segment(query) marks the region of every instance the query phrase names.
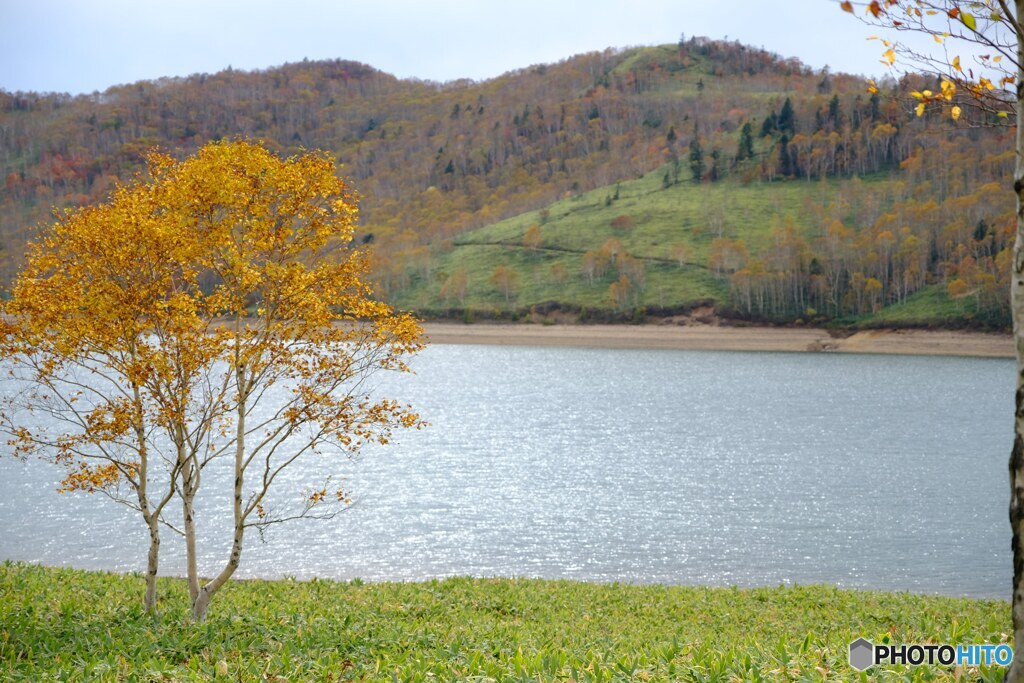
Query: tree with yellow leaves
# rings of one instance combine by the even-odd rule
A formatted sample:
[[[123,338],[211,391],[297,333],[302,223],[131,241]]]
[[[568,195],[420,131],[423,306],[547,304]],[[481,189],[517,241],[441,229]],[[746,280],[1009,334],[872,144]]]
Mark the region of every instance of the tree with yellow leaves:
[[[37,454],[66,467],[63,490],[99,491],[139,511],[150,533],[145,607],[154,611],[161,527],[172,530],[185,538],[187,578],[194,620],[203,620],[213,597],[240,565],[246,531],[296,518],[331,516],[325,504],[347,505],[347,494],[322,487],[307,494],[296,510],[274,510],[267,496],[285,469],[314,454],[354,454],[367,442],[387,443],[396,428],[421,427],[422,421],[409,407],[370,394],[365,379],[377,371],[408,371],[405,358],[422,347],[422,332],[415,320],[373,299],[364,279],[367,255],[351,246],[357,210],[354,195],[336,175],[333,160],[313,152],[282,160],[257,144],[240,141],[211,143],[181,162],[155,152],[149,156],[150,179],[119,188],[107,203],[64,214],[37,240],[2,312],[0,354],[16,388],[0,403],[0,424],[18,456]],[[207,469],[222,463],[229,468],[232,544],[224,565],[206,583],[199,579],[195,502]],[[181,502],[180,519],[169,514],[173,499]]]
[[[897,63],[937,77],[939,85],[937,92],[927,89],[911,92],[917,103],[914,110],[921,117],[930,105],[944,106],[953,120],[960,120],[965,106],[1008,122],[1016,101],[1015,93],[1009,87],[1020,81],[1016,72],[1020,60],[1017,54],[1017,7],[1005,0],[959,2],[951,0],[874,0],[863,4],[865,20],[870,24],[899,32],[909,32],[930,36],[939,55],[901,41],[875,37],[883,43],[882,63],[893,68]],[[839,4],[843,10],[856,14],[855,3],[846,0]],[[971,57],[954,53],[966,44],[970,45]],[[868,91],[878,92],[873,81]]]
[[[939,91],[922,90],[914,93],[917,115],[922,115],[931,107],[944,107],[952,119],[963,123],[968,109],[980,113],[966,123],[974,125],[996,125],[1016,120],[1015,151],[1017,160],[1013,186],[1017,201],[1017,228],[1012,261],[1011,304],[1017,361],[1015,436],[1009,460],[1010,497],[1009,510],[1013,556],[1012,611],[1015,652],[1024,654],[1024,86],[1024,0],[940,0],[872,0],[866,3],[855,3],[845,0],[839,4],[843,10],[856,14],[859,5],[867,22],[884,28],[929,36],[939,49],[934,53],[912,48],[898,41],[884,40],[883,62],[893,67],[899,60],[939,77]],[[1017,656],[1004,676],[1006,681],[1024,681],[1024,657]],[[966,291],[961,280],[955,280],[948,286],[951,296],[963,295]]]

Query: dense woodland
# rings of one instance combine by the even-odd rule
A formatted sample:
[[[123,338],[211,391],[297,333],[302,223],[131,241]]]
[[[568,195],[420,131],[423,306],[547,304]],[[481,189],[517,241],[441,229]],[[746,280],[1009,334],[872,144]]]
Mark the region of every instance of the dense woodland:
[[[99,202],[117,182],[142,172],[144,151],[157,146],[181,156],[210,140],[243,136],[259,139],[283,155],[312,147],[331,151],[361,196],[361,241],[373,249],[378,289],[394,301],[424,287],[455,307],[467,300],[458,272],[435,268],[465,235],[499,220],[534,211],[543,218],[547,205],[603,187],[619,183],[656,174],[665,190],[682,185],[785,188],[801,183],[823,188],[816,201],[806,201],[798,222],[766,212],[742,222],[710,219],[657,253],[631,254],[604,240],[577,254],[578,268],[550,269],[552,282],[572,276],[603,293],[608,310],[623,310],[647,303],[645,268],[660,260],[705,270],[721,284],[720,308],[732,315],[766,319],[855,319],[931,291],[962,313],[961,322],[997,327],[1009,325],[1007,284],[1013,228],[1011,130],[968,110],[957,124],[937,112],[916,118],[908,91],[938,87],[923,76],[884,83],[872,94],[862,78],[835,74],[739,44],[689,37],[672,46],[608,50],[515,71],[485,82],[400,80],[365,65],[344,61],[306,62],[255,72],[234,71],[134,83],[83,96],[0,92],[0,287],[5,288],[19,268],[25,244],[55,208]],[[512,296],[516,273],[497,263],[490,282],[498,308],[536,304]],[[520,246],[537,250],[542,238],[526,229]],[[635,219],[625,214],[618,229],[629,231]]]

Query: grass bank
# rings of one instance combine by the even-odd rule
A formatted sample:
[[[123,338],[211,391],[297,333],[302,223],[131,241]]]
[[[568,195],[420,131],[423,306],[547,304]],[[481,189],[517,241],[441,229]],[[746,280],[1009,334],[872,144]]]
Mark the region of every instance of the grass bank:
[[[471,681],[777,681],[868,680],[847,666],[847,644],[857,636],[896,642],[1007,643],[1010,631],[1009,605],[1005,602],[844,590],[823,586],[745,589],[588,584],[568,581],[460,578],[411,584],[315,581],[248,581],[231,583],[218,598],[206,624],[187,624],[183,580],[161,579],[162,614],[155,620],[141,611],[142,577],[5,563],[0,570],[0,679],[7,681],[93,680],[212,681],[346,681],[350,680]],[[871,669],[871,680],[1000,680],[1002,668],[895,667]]]

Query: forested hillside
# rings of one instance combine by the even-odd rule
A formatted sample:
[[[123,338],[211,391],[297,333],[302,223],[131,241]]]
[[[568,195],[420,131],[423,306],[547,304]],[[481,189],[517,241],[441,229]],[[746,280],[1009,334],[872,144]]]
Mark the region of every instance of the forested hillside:
[[[250,136],[283,153],[318,147],[335,154],[362,197],[362,240],[374,250],[378,287],[391,300],[429,312],[516,314],[550,302],[628,319],[639,310],[670,312],[710,301],[727,315],[778,320],[1008,325],[1007,278],[1012,227],[1010,129],[984,126],[968,111],[957,125],[937,114],[915,117],[908,91],[938,87],[920,77],[884,84],[873,94],[862,79],[824,71],[738,44],[691,38],[671,46],[610,50],[516,71],[485,82],[435,83],[397,79],[367,66],[346,61],[305,62],[257,72],[232,71],[132,84],[85,96],[0,92],[0,286],[5,287],[19,266],[25,243],[53,208],[100,201],[117,181],[143,171],[142,154],[155,145],[183,156],[211,139]]]

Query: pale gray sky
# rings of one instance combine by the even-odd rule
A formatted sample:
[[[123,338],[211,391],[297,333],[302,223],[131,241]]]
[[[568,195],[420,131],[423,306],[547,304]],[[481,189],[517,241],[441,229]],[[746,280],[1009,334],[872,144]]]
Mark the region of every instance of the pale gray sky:
[[[811,67],[875,76],[887,73],[879,61],[882,45],[866,39],[874,31],[839,9],[837,0],[569,0],[431,0],[379,0],[375,2],[333,0],[0,0],[0,90],[85,93],[139,80],[217,71],[226,68],[261,69],[304,59],[342,58],[363,62],[394,75],[440,81],[462,78],[483,79],[514,69],[604,48],[676,42],[681,34],[733,39],[789,57],[796,57]]]

